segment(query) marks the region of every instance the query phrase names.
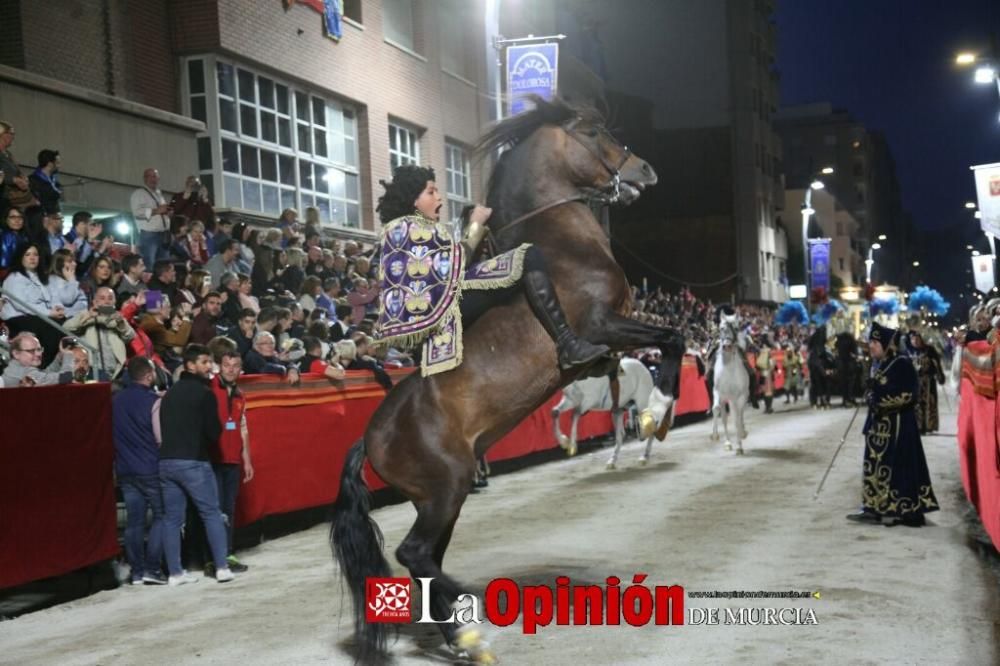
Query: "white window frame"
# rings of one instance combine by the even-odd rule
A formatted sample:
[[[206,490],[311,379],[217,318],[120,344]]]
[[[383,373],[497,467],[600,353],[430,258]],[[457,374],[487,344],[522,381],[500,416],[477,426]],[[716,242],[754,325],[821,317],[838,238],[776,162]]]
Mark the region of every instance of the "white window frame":
[[[394,170],[398,166],[405,164],[420,164],[420,134],[416,128],[390,119],[388,128],[389,138],[390,167]]]
[[[450,141],[446,141],[445,146],[446,186],[446,193],[448,201],[449,219],[453,225],[457,226],[462,209],[472,203],[471,180],[471,163],[467,149],[460,144]]]
[[[327,96],[261,72],[237,62],[210,55],[197,55],[185,59],[182,79],[184,112],[191,116],[191,97],[201,97],[203,93],[189,94],[188,62],[201,60],[206,82],[204,97],[215,102],[206,103],[208,111],[207,131],[199,134],[199,138],[209,137],[212,145],[212,164],[200,173],[213,179],[215,208],[244,210],[263,215],[278,215],[283,208],[317,206],[328,215],[320,215],[324,225],[361,228],[361,191],[358,148],[358,109],[334,100]],[[312,175],[319,166],[327,173],[338,172],[343,175],[327,181],[338,185],[336,192],[332,184],[319,189],[300,179],[300,172],[306,162]],[[232,68],[235,87],[233,96],[221,94],[219,88],[219,66]],[[223,130],[221,124],[221,108],[225,101],[236,106],[236,130]],[[223,142],[236,143],[238,160],[235,170],[223,169]],[[240,99],[239,70],[253,75],[253,101]],[[253,109],[257,136],[242,133],[242,107]],[[263,117],[273,114],[275,118],[275,141],[263,139]],[[261,78],[274,85],[273,107],[260,98]],[[243,150],[253,151],[257,176],[243,172]],[[262,154],[275,159],[274,180],[263,178]],[[291,158],[292,178],[290,182],[281,182],[281,157]],[[264,208],[265,188],[277,189],[277,207]],[[287,113],[279,110],[278,95],[279,86],[287,91]],[[287,122],[290,146],[280,142],[282,121]],[[309,146],[299,146],[299,126],[309,135]],[[316,138],[326,141],[326,156],[316,150]],[[305,98],[306,107],[301,120],[298,105],[301,95]],[[314,117],[317,105],[323,109],[323,117]]]
[[[415,27],[417,11],[414,0],[386,0],[383,4],[383,29],[385,41],[404,48],[412,52],[416,52],[416,32]],[[408,34],[392,33],[393,23],[390,19],[391,12],[390,7],[393,3],[401,9],[405,9],[407,16],[398,18],[408,19],[409,27]]]

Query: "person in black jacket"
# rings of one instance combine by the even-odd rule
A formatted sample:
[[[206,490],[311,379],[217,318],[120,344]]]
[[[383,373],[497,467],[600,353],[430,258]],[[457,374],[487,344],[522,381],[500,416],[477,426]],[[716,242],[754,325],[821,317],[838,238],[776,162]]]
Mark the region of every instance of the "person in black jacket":
[[[181,567],[181,534],[188,498],[194,503],[205,527],[209,544],[216,567],[216,580],[221,583],[234,579],[227,561],[228,550],[226,530],[220,508],[216,483],[211,463],[211,453],[222,432],[217,403],[209,377],[213,359],[204,345],[190,344],[184,349],[183,360],[184,369],[179,379],[163,398],[159,416],[162,436],[159,467],[164,505],[164,552],[169,573],[168,584],[174,586],[198,581]]]

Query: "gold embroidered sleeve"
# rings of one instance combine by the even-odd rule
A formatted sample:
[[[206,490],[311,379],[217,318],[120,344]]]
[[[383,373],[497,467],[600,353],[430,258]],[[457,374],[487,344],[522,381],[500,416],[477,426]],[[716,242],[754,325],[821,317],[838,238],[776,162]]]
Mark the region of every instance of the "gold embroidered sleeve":
[[[882,411],[898,411],[914,404],[914,394],[909,392],[905,392],[895,395],[882,397],[877,404],[877,408]]]

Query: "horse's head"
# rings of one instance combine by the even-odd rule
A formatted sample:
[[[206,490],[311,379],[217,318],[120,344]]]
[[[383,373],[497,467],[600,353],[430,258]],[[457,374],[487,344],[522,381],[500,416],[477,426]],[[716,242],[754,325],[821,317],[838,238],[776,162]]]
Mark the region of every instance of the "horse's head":
[[[535,108],[498,123],[481,141],[478,148],[483,151],[506,146],[511,148],[502,157],[494,171],[490,186],[491,206],[503,205],[504,193],[522,193],[529,188],[541,197],[530,204],[541,205],[570,196],[591,196],[596,193],[612,203],[634,201],[645,187],[657,183],[657,174],[647,162],[636,156],[614,138],[604,126],[602,117],[596,111],[576,108],[559,99],[548,101],[534,97]]]

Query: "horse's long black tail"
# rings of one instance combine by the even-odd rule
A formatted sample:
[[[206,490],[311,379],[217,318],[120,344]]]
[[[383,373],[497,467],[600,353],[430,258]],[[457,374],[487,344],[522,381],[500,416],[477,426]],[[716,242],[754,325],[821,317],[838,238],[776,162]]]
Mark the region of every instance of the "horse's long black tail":
[[[686,346],[683,335],[673,330],[666,340],[659,345],[661,352],[661,362],[658,375],[658,388],[664,395],[672,395],[675,400],[679,399],[681,386],[680,373]]]
[[[366,622],[366,578],[391,576],[391,569],[383,554],[383,539],[379,526],[369,517],[370,503],[370,493],[362,478],[362,472],[365,455],[364,439],[355,442],[349,452],[342,472],[340,490],[334,510],[330,536],[331,547],[352,595],[358,662],[368,663],[378,660],[386,651],[387,629],[385,624]]]

